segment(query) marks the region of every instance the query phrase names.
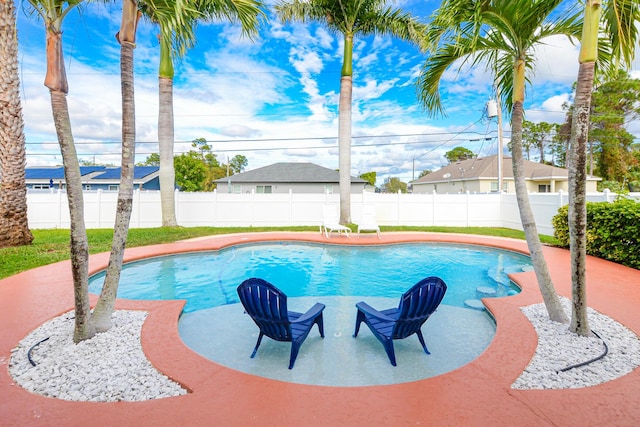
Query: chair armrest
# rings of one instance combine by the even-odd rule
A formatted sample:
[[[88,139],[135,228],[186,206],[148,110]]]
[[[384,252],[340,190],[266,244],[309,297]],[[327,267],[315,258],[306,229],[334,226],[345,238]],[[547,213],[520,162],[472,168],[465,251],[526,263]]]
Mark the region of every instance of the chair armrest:
[[[396,318],[387,315],[375,309],[366,303],[364,302],[360,302],[356,304],[357,309],[367,315],[385,321],[393,322],[397,320]]]
[[[293,323],[301,323],[307,321],[316,317],[324,310],[325,306],[325,305],[321,303],[317,303],[301,316],[297,319],[290,322]]]

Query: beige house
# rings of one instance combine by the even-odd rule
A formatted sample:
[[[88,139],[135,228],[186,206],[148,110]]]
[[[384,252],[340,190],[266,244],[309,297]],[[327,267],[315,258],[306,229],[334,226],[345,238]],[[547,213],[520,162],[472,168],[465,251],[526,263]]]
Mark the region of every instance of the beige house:
[[[411,182],[413,193],[460,193],[464,192],[481,193],[498,192],[498,168],[497,155],[488,157],[471,159],[453,163]],[[568,170],[566,169],[525,160],[524,164],[526,186],[530,193],[556,192],[561,191],[568,192]],[[504,157],[503,162],[503,192],[515,193],[512,167],[512,161],[511,157]],[[601,178],[588,175],[586,188],[587,192],[597,192],[597,183]]]

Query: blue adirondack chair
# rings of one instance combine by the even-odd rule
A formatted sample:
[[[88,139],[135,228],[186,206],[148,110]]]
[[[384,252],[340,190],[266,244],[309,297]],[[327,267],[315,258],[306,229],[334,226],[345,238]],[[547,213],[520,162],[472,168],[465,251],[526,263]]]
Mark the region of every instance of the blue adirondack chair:
[[[293,368],[296,359],[301,345],[305,340],[314,324],[318,325],[320,336],[324,338],[323,317],[324,304],[317,303],[304,314],[287,310],[287,296],[272,284],[262,279],[252,278],[246,280],[239,285],[237,289],[238,294],[247,314],[249,314],[260,330],[259,337],[250,358],[254,357],[264,335],[278,341],[292,342],[291,347],[289,369]]]
[[[420,328],[437,308],[441,302],[446,292],[447,286],[443,280],[437,277],[428,277],[420,281],[401,296],[399,307],[378,311],[364,302],[357,303],[357,314],[354,337],[357,337],[362,321],[368,326],[374,335],[383,345],[392,365],[396,367],[396,361],[393,340],[406,338],[416,333],[425,353],[430,354],[426,345]]]

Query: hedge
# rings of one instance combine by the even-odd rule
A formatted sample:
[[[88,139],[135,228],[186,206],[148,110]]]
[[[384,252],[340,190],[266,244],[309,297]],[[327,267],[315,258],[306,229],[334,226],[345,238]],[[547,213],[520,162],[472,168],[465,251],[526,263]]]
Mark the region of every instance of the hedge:
[[[604,202],[587,202],[587,241],[586,246],[587,254],[616,262],[633,268],[640,269],[640,203],[633,200],[621,198],[612,203]],[[568,204],[559,209],[552,221],[554,228],[554,236],[562,247],[569,247],[568,208]]]

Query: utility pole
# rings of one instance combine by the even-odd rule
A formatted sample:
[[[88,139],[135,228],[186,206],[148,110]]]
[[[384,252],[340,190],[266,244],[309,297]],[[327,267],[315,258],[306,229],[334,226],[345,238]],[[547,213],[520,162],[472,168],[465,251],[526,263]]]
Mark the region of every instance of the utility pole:
[[[498,191],[501,192],[503,191],[503,140],[502,117],[502,110],[500,94],[500,89],[496,86],[497,112],[498,138],[498,155],[497,159],[498,163]]]

